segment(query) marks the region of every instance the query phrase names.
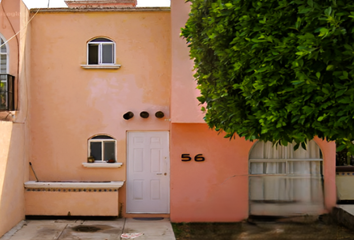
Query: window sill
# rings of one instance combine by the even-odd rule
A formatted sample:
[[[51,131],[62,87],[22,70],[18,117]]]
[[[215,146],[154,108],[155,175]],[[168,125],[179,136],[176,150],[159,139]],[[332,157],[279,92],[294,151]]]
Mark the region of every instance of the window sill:
[[[42,189],[53,188],[57,189],[88,188],[94,188],[98,189],[102,188],[113,189],[119,189],[124,183],[124,181],[118,181],[98,182],[44,182],[29,181],[25,182],[25,188],[28,189]]]
[[[122,163],[96,163],[98,162],[94,163],[87,163],[85,162],[81,164],[83,165],[83,166],[87,168],[119,168],[124,164]]]
[[[86,69],[111,69],[116,70],[120,68],[122,66],[119,64],[113,64],[111,65],[81,65],[81,68]]]

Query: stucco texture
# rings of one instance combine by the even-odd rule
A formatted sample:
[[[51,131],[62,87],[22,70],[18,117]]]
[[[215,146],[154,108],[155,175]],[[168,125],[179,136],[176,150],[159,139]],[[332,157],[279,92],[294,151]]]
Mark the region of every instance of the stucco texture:
[[[31,113],[30,122],[30,159],[40,180],[47,181],[79,180],[84,181],[105,181],[124,180],[126,172],[125,168],[126,158],[126,131],[133,130],[169,130],[170,80],[170,69],[171,65],[170,48],[170,11],[152,12],[127,11],[118,13],[112,12],[38,13],[32,24],[31,52],[33,60],[31,66],[31,86],[30,90],[31,100],[30,109]],[[117,162],[123,162],[123,167],[116,169],[88,169],[83,167],[82,163],[87,161],[88,154],[87,139],[100,134],[105,134],[117,139]],[[121,64],[121,68],[117,70],[97,69],[82,69],[81,65],[86,64],[87,50],[87,42],[96,37],[106,37],[116,42],[116,63]],[[128,121],[123,119],[123,114],[131,110],[136,115]],[[148,111],[150,115],[149,119],[144,119],[139,116],[141,111]],[[164,111],[165,118],[159,119],[154,116],[156,111]]]
[[[20,0],[2,1],[0,9],[0,33],[5,40],[11,40],[7,43],[8,59],[8,69],[7,73],[15,76],[15,103],[16,111],[10,112],[0,112],[0,203],[0,237],[25,217],[24,196],[24,192],[23,183],[28,179],[28,164],[26,157],[26,121],[25,121],[27,101],[26,92],[26,83],[28,75],[26,71],[21,72],[20,68],[28,63],[28,54],[26,58],[25,55],[27,50],[24,46],[28,40],[28,29],[25,28],[29,13],[25,5]],[[13,36],[21,29],[23,31],[16,37]]]
[[[171,162],[171,220],[174,222],[236,222],[248,218],[249,214],[249,154],[251,149],[255,142],[250,142],[238,137],[234,139],[226,139],[220,134],[208,128],[207,124],[172,124],[171,131]],[[336,203],[335,178],[335,144],[316,138],[315,140],[321,149],[323,154],[324,196],[324,205],[325,209],[317,213],[330,212]],[[198,154],[202,154],[205,158],[205,162],[195,162],[194,157]],[[190,154],[192,160],[187,162],[182,161],[182,154]]]

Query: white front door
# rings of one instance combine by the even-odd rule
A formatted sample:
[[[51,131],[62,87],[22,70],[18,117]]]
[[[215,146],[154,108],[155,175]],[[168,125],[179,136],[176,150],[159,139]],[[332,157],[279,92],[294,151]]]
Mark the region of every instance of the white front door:
[[[127,213],[169,213],[170,209],[169,202],[170,163],[169,158],[169,132],[163,131],[157,131],[155,132],[128,132],[127,155]]]

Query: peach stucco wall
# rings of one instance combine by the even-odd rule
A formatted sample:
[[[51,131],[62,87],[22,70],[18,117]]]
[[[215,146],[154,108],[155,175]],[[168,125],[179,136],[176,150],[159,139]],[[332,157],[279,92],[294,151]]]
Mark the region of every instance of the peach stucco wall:
[[[196,98],[200,95],[196,82],[193,77],[193,62],[189,56],[189,49],[187,46],[186,40],[180,37],[181,30],[188,18],[188,14],[190,10],[190,5],[183,0],[173,0],[171,3],[171,49],[172,61],[171,96],[171,123],[204,123],[203,119],[204,115],[199,104],[199,102]]]
[[[31,65],[30,108],[30,149],[29,160],[32,164],[40,181],[115,181],[126,180],[126,131],[150,131],[169,130],[170,104],[171,53],[170,44],[170,14],[169,9],[151,11],[125,10],[120,11],[66,12],[39,12],[32,22],[31,53],[33,61]],[[123,163],[122,167],[117,169],[91,168],[83,168],[82,163],[87,162],[88,152],[87,142],[90,137],[99,134],[107,134],[117,140],[117,162]],[[108,37],[116,43],[116,63],[122,65],[119,70],[96,69],[85,70],[80,66],[86,63],[86,43],[94,37]],[[125,186],[119,190],[120,203],[125,207]],[[131,110],[135,115],[131,120],[124,120],[122,115]],[[146,120],[139,116],[141,111],[148,111],[151,115]],[[155,117],[156,111],[164,111],[165,117],[161,119]],[[32,172],[30,170],[30,179],[35,180]]]
[[[32,37],[31,52],[33,60],[31,66],[32,71],[30,92],[31,96],[30,138],[30,159],[40,180],[45,181],[76,180],[96,181],[125,179],[126,145],[126,130],[168,130],[170,83],[170,14],[168,10],[159,12],[112,12],[38,13],[32,22]],[[87,139],[98,134],[107,134],[117,139],[117,161],[123,163],[123,167],[119,169],[86,169],[81,164],[87,161]],[[89,70],[82,69],[80,64],[86,64],[86,44],[90,39],[101,36],[108,37],[116,42],[116,62],[123,66],[118,70],[97,69]],[[128,111],[132,111],[136,115],[130,120],[124,120],[122,116]],[[165,118],[157,119],[154,115],[157,110],[165,112]],[[148,111],[150,115],[149,119],[143,119],[138,115],[142,111]]]
[[[100,193],[92,192],[48,192],[42,191],[38,192],[32,191],[28,191],[25,193],[26,215],[48,215],[48,213],[53,216],[91,216],[118,216],[118,192],[98,192]]]
[[[222,135],[218,135],[215,131],[209,129],[206,124],[172,124],[171,133],[171,176],[171,220],[174,222],[215,222],[222,221],[227,222],[236,221],[240,221],[248,217],[248,153],[253,144],[240,138],[233,140],[225,139]],[[198,154],[202,154],[205,158],[205,162],[196,162],[193,160],[189,162],[181,162],[181,154],[190,154],[192,158]]]
[[[336,190],[336,184],[335,180],[336,174],[336,147],[335,142],[329,142],[322,140],[318,138],[314,138],[315,142],[317,143],[321,150],[323,155],[323,165],[324,187],[324,203],[327,211],[331,211],[331,210],[336,204],[337,199]]]
[[[172,124],[171,131],[171,218],[172,222],[215,222],[222,221],[226,222],[239,221],[246,219],[249,215],[249,188],[248,184],[249,174],[248,165],[249,153],[252,147],[255,142],[250,142],[238,137],[232,140],[226,139],[220,134],[208,128],[206,124]],[[316,138],[315,141],[320,147],[323,153],[324,161],[323,169],[324,175],[324,199],[326,211],[330,211],[336,204],[335,169],[335,145],[333,142],[329,143]],[[205,162],[194,162],[193,157],[198,154],[202,154],[205,158]],[[190,154],[193,161],[187,162],[181,161],[181,154]]]
[[[28,29],[25,28],[29,13],[25,5],[19,0],[12,0],[10,1],[2,1],[3,8],[0,6],[0,33],[5,39],[9,41],[7,45],[9,54],[9,66],[8,73],[15,76],[16,96],[15,94],[16,104],[16,111],[10,112],[0,112],[0,237],[23,219],[25,215],[23,183],[28,179],[28,165],[26,157],[26,120],[25,122],[27,100],[25,84],[28,79],[28,71],[22,71],[22,67],[29,63],[29,58],[28,51],[25,46],[28,40]],[[11,38],[22,28],[21,32],[17,37]]]

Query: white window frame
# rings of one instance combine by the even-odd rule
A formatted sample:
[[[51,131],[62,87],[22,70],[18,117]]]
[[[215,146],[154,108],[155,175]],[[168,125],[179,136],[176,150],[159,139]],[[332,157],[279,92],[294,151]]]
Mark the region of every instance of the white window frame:
[[[92,42],[97,39],[99,38],[97,38],[90,40],[87,44],[87,64],[88,66],[107,65],[116,65],[116,45],[114,41],[110,39],[106,38],[109,42],[101,41],[103,42],[98,41],[96,42]],[[103,63],[102,60],[102,46],[104,45],[112,45],[113,47],[113,62],[111,63]],[[98,45],[98,64],[90,64],[89,61],[89,52],[90,54],[89,48],[90,44],[94,45]]]
[[[114,142],[114,146],[115,154],[114,152],[115,157],[115,161],[117,161],[117,143],[116,139],[112,138],[111,136],[105,135],[97,135],[99,136],[103,136],[110,137],[110,139],[92,139],[97,136],[95,136],[89,139],[88,142],[88,157],[92,156],[91,155],[91,145],[90,147],[91,142],[101,142],[101,148],[102,146],[101,153],[101,160],[95,160],[95,163],[105,163],[109,160],[103,160],[104,156],[104,142]]]
[[[2,53],[0,49],[0,55],[6,55],[6,71],[7,72],[3,73],[0,71],[0,74],[7,74],[9,73],[9,48],[8,44],[6,40],[0,32],[0,37],[3,42],[5,43],[6,51],[5,53]],[[0,45],[1,47],[1,43],[0,41]]]
[[[5,72],[1,72],[1,68],[0,70],[0,74],[4,74],[4,75],[9,73],[9,46],[6,40],[2,34],[0,32],[0,39],[1,37],[0,46],[3,44],[4,44],[5,48],[6,48],[6,52],[2,52],[0,47],[0,56],[6,55],[6,65]],[[0,78],[0,83],[6,84],[5,85],[5,94],[6,104],[6,108],[8,108],[9,102],[7,101],[8,97],[9,85],[8,81],[9,79],[7,75],[6,80],[1,80]],[[3,43],[1,43],[2,40]]]

